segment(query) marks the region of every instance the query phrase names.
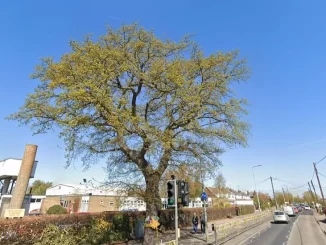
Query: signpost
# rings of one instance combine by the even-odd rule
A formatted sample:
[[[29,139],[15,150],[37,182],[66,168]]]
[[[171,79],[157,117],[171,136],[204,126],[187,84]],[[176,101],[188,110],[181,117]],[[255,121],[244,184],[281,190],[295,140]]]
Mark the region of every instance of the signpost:
[[[201,195],[201,200],[203,201],[204,207],[204,214],[205,230],[206,242],[208,242],[208,233],[207,218],[206,202],[207,200],[207,194],[204,190]]]

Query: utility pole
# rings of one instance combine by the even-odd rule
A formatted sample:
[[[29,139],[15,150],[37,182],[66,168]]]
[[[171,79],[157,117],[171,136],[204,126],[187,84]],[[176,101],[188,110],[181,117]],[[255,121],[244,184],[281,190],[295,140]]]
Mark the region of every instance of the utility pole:
[[[313,202],[314,200],[315,205],[314,205],[316,209],[316,201],[312,192],[311,187],[309,182],[308,181],[309,191],[310,192]]]
[[[317,204],[318,202],[318,196],[317,196],[315,188],[313,183],[311,179],[311,184],[313,188],[316,200]]]
[[[272,188],[275,202],[276,206],[276,209],[278,209],[278,205],[277,200],[275,194],[273,183],[272,177],[270,177]]]
[[[284,202],[284,206],[285,204],[286,200],[285,202],[285,197],[284,188],[282,187],[283,196]]]
[[[318,173],[316,166],[316,165],[314,162],[313,164],[315,172],[318,182],[320,189],[320,191],[321,193],[324,206],[325,208],[325,201],[323,192],[319,178]]]
[[[290,203],[290,193],[288,189],[288,186],[286,186],[287,190],[288,198],[289,205]]]
[[[257,166],[253,166],[252,169],[254,182],[255,190],[257,197],[259,212],[261,212],[261,208],[260,204],[259,193],[256,187],[255,177],[254,172],[254,168],[263,166],[261,165],[255,165]]]

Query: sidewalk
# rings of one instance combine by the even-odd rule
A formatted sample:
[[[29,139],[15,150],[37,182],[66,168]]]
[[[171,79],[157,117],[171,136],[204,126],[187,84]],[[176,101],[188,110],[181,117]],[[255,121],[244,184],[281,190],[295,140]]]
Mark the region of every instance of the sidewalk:
[[[326,234],[326,216],[324,215],[322,215],[316,212],[316,210],[313,210],[314,215],[316,220],[320,227],[322,231]]]
[[[217,230],[223,226],[233,223],[237,221],[242,221],[247,219],[251,217],[260,215],[262,213],[256,213],[252,214],[244,215],[240,216],[236,216],[230,219],[231,218],[222,219],[211,221],[208,222],[209,241],[208,244],[205,240],[205,234],[200,233],[200,224],[198,227],[199,233],[195,234],[194,235],[192,227],[185,227],[180,229],[180,233],[179,244],[181,245],[185,244],[186,245],[199,244],[197,245],[211,244],[214,239],[214,237],[212,229],[212,224],[214,224],[215,228]],[[173,240],[175,240],[175,232],[173,231],[168,231],[165,233],[161,235],[159,239],[163,242],[167,242]]]

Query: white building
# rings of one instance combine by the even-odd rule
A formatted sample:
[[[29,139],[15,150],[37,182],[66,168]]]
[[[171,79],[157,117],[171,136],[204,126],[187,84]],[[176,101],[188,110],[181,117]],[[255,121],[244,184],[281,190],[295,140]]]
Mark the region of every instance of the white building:
[[[218,188],[208,187],[204,189],[207,193],[209,197],[219,199],[226,199],[231,205],[235,205],[239,206],[244,205],[254,205],[253,199],[250,197],[249,193],[246,193],[232,190],[228,189],[220,190]]]

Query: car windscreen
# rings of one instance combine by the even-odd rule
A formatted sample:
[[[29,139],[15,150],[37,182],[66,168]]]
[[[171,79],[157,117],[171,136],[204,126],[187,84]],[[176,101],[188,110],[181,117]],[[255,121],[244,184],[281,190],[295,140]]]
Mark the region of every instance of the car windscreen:
[[[278,215],[284,215],[284,212],[276,212],[273,214]]]

